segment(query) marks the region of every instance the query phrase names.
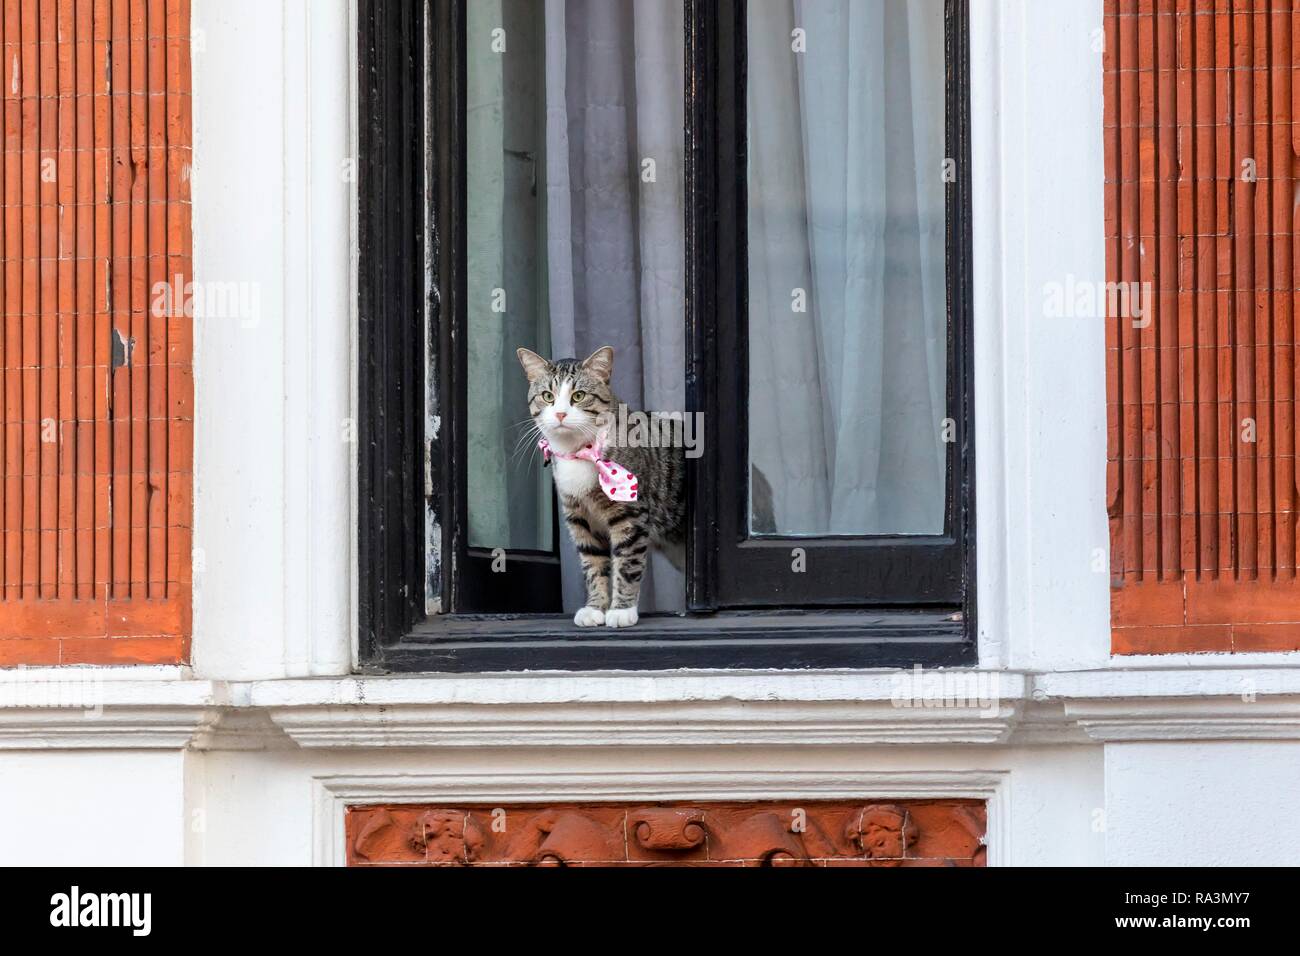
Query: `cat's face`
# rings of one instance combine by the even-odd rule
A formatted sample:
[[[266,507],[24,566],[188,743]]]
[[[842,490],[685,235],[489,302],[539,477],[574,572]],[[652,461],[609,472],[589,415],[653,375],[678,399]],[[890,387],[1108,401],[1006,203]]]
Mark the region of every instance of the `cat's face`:
[[[611,387],[613,349],[607,346],[599,349],[584,361],[561,359],[552,362],[526,349],[518,349],[518,355],[529,381],[528,404],[529,412],[540,433],[558,450],[570,451],[591,440],[613,419],[614,399]]]

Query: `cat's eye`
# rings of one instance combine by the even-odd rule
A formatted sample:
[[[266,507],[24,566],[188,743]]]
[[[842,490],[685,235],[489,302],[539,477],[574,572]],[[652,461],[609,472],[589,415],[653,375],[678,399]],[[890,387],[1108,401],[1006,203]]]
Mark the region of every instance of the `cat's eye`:
[[[574,404],[579,403],[585,399],[586,393],[582,391],[576,391],[571,394],[570,401]]]
[[[555,400],[554,394],[550,391],[543,391],[541,394],[542,399],[548,404],[553,404]]]

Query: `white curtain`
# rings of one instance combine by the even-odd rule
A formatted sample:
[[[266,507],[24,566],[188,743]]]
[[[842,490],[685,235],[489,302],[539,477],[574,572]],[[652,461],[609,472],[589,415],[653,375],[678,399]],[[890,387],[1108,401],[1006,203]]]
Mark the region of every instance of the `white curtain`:
[[[546,171],[548,280],[551,335],[555,354],[584,357],[606,343],[615,347],[615,386],[621,398],[633,408],[667,411],[684,409],[684,76],[682,3],[659,0],[546,0]],[[656,554],[642,589],[641,610],[676,610],[684,606],[683,576]],[[561,547],[566,610],[582,606],[584,593],[577,557],[567,544]]]
[[[944,3],[938,0],[752,0],[748,5],[748,212],[752,509],[754,530],[787,534],[941,533],[945,498],[946,334],[944,164]]]

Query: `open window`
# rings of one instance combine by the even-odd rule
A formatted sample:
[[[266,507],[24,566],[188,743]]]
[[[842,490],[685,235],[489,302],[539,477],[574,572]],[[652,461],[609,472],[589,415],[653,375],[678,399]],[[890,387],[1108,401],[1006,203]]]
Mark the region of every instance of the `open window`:
[[[360,598],[363,662],[378,669],[434,670],[716,666],[808,667],[972,663],[973,595],[968,108],[965,0],[728,0],[721,2],[602,0],[438,0],[414,5],[368,0],[360,16]],[[686,571],[654,563],[634,629],[579,631],[569,620],[581,594],[548,474],[519,423],[526,419],[526,385],[514,349],[581,358],[605,343],[615,346],[615,389],[632,407],[683,414],[688,466]]]

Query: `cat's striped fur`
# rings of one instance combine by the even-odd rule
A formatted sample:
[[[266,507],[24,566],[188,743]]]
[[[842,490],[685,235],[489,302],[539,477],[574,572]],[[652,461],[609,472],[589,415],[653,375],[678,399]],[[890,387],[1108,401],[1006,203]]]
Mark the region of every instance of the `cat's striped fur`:
[[[606,456],[636,474],[639,483],[637,501],[615,503],[600,488],[593,462],[553,458],[554,478],[566,526],[580,556],[586,581],[587,600],[574,619],[579,626],[629,626],[638,622],[638,602],[649,549],[657,546],[680,569],[684,561],[685,517],[684,471],[686,454],[680,439],[658,448],[636,441],[619,444],[620,435],[614,425],[621,404],[612,390],[613,348],[603,347],[584,361],[565,359],[549,361],[528,350],[519,348],[519,357],[529,380],[528,409],[537,433],[546,438],[553,450],[567,454],[599,436],[604,438]]]

